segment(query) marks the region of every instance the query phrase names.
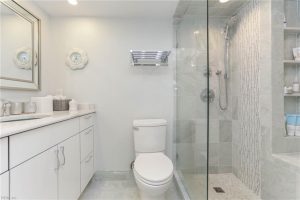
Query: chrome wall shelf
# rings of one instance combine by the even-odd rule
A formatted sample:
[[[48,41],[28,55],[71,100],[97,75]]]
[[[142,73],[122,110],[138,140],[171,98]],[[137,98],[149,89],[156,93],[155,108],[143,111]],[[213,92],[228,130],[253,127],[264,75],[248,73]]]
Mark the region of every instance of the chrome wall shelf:
[[[132,66],[168,66],[168,56],[170,55],[171,51],[146,51],[130,50],[130,52],[132,60]]]

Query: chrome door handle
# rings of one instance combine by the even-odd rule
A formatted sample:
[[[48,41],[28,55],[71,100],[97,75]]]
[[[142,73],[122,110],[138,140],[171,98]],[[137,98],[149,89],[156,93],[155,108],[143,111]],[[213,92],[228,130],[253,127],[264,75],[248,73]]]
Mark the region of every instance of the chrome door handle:
[[[66,162],[64,151],[64,146],[61,146],[60,149],[63,157],[63,161],[61,165],[62,166],[64,166]]]

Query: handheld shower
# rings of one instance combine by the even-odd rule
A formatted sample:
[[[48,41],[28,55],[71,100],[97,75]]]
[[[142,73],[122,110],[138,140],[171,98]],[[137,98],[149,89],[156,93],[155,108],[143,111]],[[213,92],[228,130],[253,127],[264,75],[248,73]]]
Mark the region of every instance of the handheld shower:
[[[217,70],[216,75],[218,76],[219,86],[219,106],[221,110],[227,110],[228,106],[228,85],[229,73],[228,75],[229,67],[229,56],[230,38],[230,27],[234,25],[235,24],[237,20],[237,16],[235,15],[230,18],[230,19],[226,24],[223,32],[225,41],[224,48],[225,52],[224,59],[224,81],[225,87],[224,85],[225,93],[225,101],[224,105],[223,105],[221,97],[222,89],[221,78],[222,72],[221,70]]]

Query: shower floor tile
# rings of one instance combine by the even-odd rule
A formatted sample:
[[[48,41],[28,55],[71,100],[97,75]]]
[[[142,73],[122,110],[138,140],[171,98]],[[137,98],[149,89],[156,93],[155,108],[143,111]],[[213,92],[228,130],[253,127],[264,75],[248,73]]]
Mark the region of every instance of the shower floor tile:
[[[108,172],[110,173],[100,173],[102,174],[97,173],[90,182],[81,196],[78,200],[140,200],[139,193],[138,189],[136,184],[132,173],[122,172],[118,173],[114,173]],[[174,182],[171,187],[167,193],[166,200],[182,200],[181,196],[178,192]]]
[[[234,174],[230,173],[224,174],[209,174],[209,200],[260,200],[260,198],[256,195],[241,182]],[[206,186],[206,175],[200,175],[196,174],[182,173],[185,180],[185,184],[191,198],[192,199],[206,200],[205,190]],[[217,193],[214,189],[214,187],[221,187],[225,193]]]
[[[209,189],[209,199],[212,200],[260,200],[260,198],[253,192],[244,185],[234,174],[230,173],[226,174],[210,174]],[[213,187],[220,187],[226,192],[224,193],[216,193]]]

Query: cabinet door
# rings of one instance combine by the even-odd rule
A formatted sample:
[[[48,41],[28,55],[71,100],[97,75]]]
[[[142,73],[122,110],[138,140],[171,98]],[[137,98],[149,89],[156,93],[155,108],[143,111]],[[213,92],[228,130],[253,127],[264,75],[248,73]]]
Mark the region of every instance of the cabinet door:
[[[0,139],[0,174],[1,174],[7,171],[8,169],[8,139],[7,137],[5,138]]]
[[[59,160],[60,164],[58,178],[58,182],[59,186],[58,191],[59,195],[58,196],[59,199],[76,199],[79,197],[80,193],[80,144],[79,135],[76,135],[69,139],[58,145],[59,153]]]
[[[5,173],[0,175],[0,199],[3,200],[9,200],[9,172],[7,172]]]
[[[81,162],[81,192],[83,192],[85,188],[93,176],[94,172],[94,157],[92,152],[85,160]]]
[[[57,185],[58,161],[57,157],[58,155],[57,146],[56,146],[46,151],[10,170],[10,195],[11,199],[57,199],[58,192],[57,191]]]

